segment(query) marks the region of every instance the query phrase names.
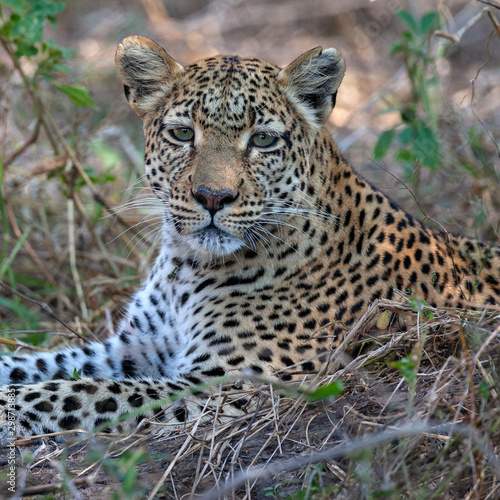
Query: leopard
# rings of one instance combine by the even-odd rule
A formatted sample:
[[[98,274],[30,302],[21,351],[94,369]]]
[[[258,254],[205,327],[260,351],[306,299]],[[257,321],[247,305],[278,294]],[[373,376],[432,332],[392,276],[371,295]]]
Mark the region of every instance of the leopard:
[[[228,55],[209,57],[184,67],[149,37],[129,36],[118,45],[115,61],[127,100],[144,125],[145,169],[150,188],[162,206],[161,249],[141,289],[134,295],[112,337],[47,352],[3,356],[0,361],[1,406],[4,421],[15,410],[15,426],[2,425],[2,443],[25,437],[93,430],[135,412],[154,421],[183,426],[197,417],[219,381],[228,376],[245,379],[246,373],[287,382],[316,374],[372,303],[380,299],[402,301],[405,291],[432,306],[454,306],[460,300],[480,305],[500,305],[500,245],[428,228],[355,172],[338,149],[327,127],[345,71],[345,62],[338,49],[315,47],[282,68],[259,59]],[[229,399],[227,417],[251,411],[251,402],[242,394]]]

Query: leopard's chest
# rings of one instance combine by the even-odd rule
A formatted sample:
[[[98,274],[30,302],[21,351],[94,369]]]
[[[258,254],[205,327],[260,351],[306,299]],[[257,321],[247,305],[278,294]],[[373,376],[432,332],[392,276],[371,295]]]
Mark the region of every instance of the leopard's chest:
[[[271,364],[274,369],[301,361],[322,351],[334,335],[339,334],[333,330],[332,319],[336,310],[330,306],[328,297],[331,271],[313,262],[300,265],[296,264],[281,266],[244,265],[237,268],[193,268],[183,265],[172,271],[175,266],[173,262],[163,266],[163,271],[150,281],[142,292],[144,297],[153,294],[161,297],[160,307],[168,312],[168,325],[164,325],[164,332],[175,344],[175,349],[184,360],[192,361],[208,354],[228,367],[244,364],[255,368]]]

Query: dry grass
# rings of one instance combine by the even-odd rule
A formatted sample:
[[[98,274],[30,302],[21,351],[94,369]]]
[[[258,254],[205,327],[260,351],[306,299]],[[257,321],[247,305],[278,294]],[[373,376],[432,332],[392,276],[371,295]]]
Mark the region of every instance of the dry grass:
[[[316,492],[335,492],[341,498],[497,498],[500,477],[499,438],[496,428],[500,422],[500,407],[498,399],[500,308],[492,307],[481,312],[462,309],[427,309],[417,314],[407,305],[382,300],[370,308],[356,327],[356,337],[348,337],[314,380],[303,380],[299,385],[310,390],[341,378],[346,386],[343,394],[335,400],[310,403],[292,387],[249,379],[252,386],[239,391],[238,395],[255,401],[252,411],[229,422],[220,423],[217,416],[227,394],[222,390],[213,396],[214,402],[200,417],[183,428],[169,430],[156,425],[128,436],[102,434],[96,439],[83,434],[63,448],[53,442],[38,449],[30,461],[24,495],[49,492],[59,486],[82,488],[82,498],[91,497],[114,476],[109,461],[125,464],[121,474],[136,465],[129,454],[144,454],[145,462],[130,493],[142,498],[176,498],[203,493],[203,498],[262,498],[265,488],[277,484],[280,495],[295,493],[313,484]],[[415,382],[408,383],[388,361],[408,357],[418,360]],[[390,310],[394,325],[383,331],[369,330],[382,315]],[[358,357],[350,358],[353,343],[361,347],[370,336],[371,342]],[[71,479],[58,480],[62,466],[71,470]],[[434,314],[432,319],[423,318],[429,310]],[[47,484],[40,484],[40,476],[47,478]]]
[[[442,133],[452,155],[438,172],[422,172],[417,204],[390,172],[403,177],[396,162],[374,166],[367,148],[394,117],[377,114],[395,94],[403,99],[407,90],[400,63],[384,56],[399,31],[393,13],[384,18],[387,6],[381,2],[306,2],[274,2],[220,1],[200,11],[198,3],[184,19],[171,18],[176,6],[144,0],[142,10],[137,3],[95,5],[96,17],[89,20],[76,2],[60,24],[59,42],[79,49],[83,74],[101,108],[97,112],[75,111],[42,86],[38,94],[52,139],[43,128],[16,69],[6,55],[1,53],[0,147],[4,168],[0,279],[12,288],[0,291],[0,317],[5,351],[50,349],[110,336],[126,302],[143,278],[155,253],[158,222],[150,196],[141,189],[142,162],[139,124],[128,109],[111,66],[114,49],[119,38],[134,32],[146,34],[166,45],[173,56],[184,62],[216,52],[244,52],[283,64],[317,44],[340,47],[348,61],[348,73],[331,123],[341,146],[358,169],[412,213],[440,219],[449,229],[494,240],[499,219],[498,175],[482,167],[470,173],[456,164],[459,158],[480,166],[480,155],[496,159],[498,148],[498,59],[481,66],[498,45],[486,35],[494,28],[487,15],[465,1],[443,7],[452,34],[461,35],[457,47],[439,69],[444,84]],[[181,429],[140,428],[131,436],[100,435],[96,439],[82,432],[64,448],[50,439],[22,459],[20,481],[24,497],[55,493],[80,498],[112,497],[129,498],[261,498],[272,491],[275,497],[314,498],[498,498],[500,481],[499,443],[499,359],[500,310],[495,307],[473,309],[473,304],[457,304],[457,308],[413,311],[411,303],[381,302],[372,305],[317,376],[299,383],[308,390],[342,379],[345,389],[337,399],[311,403],[295,388],[251,378],[238,393],[254,401],[253,411],[230,422],[218,422],[217,413],[227,394],[220,390],[198,420]],[[479,151],[468,149],[466,133],[472,125],[482,131]],[[391,364],[404,358],[415,365],[415,378]],[[382,31],[367,43],[360,37],[375,21]],[[433,3],[417,2],[424,12]],[[27,63],[21,69],[29,76],[32,69]],[[472,90],[469,83],[481,67]]]

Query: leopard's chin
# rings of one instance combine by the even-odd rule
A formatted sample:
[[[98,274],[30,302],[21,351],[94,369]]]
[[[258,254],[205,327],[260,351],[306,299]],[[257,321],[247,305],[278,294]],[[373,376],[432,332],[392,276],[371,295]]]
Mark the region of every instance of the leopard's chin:
[[[245,244],[243,240],[211,224],[211,225],[197,231],[189,237],[187,241],[189,245],[193,250],[203,252],[214,255],[220,256],[232,254],[241,249]]]

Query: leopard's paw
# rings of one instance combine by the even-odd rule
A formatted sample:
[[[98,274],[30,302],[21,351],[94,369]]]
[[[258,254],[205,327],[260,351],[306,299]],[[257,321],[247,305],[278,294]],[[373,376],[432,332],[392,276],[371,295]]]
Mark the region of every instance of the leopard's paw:
[[[16,407],[15,405],[16,395],[14,387],[4,386],[0,388],[0,447],[6,447],[13,443],[17,437],[16,422]]]

